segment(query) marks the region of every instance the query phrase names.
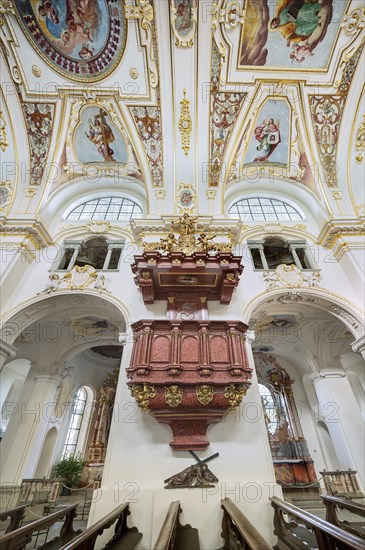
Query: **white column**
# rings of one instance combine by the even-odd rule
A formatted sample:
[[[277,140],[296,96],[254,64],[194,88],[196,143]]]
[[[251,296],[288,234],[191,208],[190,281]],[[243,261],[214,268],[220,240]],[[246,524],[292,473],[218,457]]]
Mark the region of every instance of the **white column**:
[[[30,239],[14,235],[13,237],[3,236],[0,245],[0,274],[1,272],[0,299],[2,309],[6,311],[6,306],[14,292],[16,291],[17,285],[29,266],[35,258],[35,249]]]
[[[356,353],[361,353],[361,354],[365,360],[365,336],[363,336],[359,338],[352,343],[352,350]]]
[[[11,359],[15,357],[16,355],[16,348],[11,345],[4,340],[0,338],[0,371],[6,359]]]
[[[341,469],[346,470],[350,468],[356,470],[362,488],[364,488],[365,476],[364,450],[365,446],[364,429],[364,422],[350,384],[345,372],[342,370],[328,370],[313,374],[311,378],[317,395],[319,408],[319,417],[326,425],[330,434],[340,465]]]
[[[32,478],[36,469],[47,431],[53,424],[51,423],[56,391],[61,378],[56,375],[34,373],[32,368],[24,385],[24,390],[21,394],[18,402],[11,413],[11,417],[2,443],[1,458],[1,483],[9,483],[20,484],[23,478]]]

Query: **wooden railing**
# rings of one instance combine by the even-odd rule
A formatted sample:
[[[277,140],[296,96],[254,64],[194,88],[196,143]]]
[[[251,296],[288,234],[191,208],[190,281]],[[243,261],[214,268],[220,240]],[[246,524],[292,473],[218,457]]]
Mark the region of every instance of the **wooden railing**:
[[[53,539],[44,543],[37,547],[38,550],[58,550],[64,544],[80,533],[80,530],[75,531],[73,527],[73,521],[75,517],[77,504],[74,504],[56,512],[17,529],[0,537],[0,546],[1,550],[23,550],[26,546],[39,531],[44,531],[64,517],[64,522],[59,534]]]
[[[129,503],[124,503],[84,531],[83,533],[75,538],[70,542],[61,547],[58,547],[59,550],[93,550],[98,537],[104,530],[108,529],[116,522],[114,534],[107,544],[102,547],[111,550],[132,550],[136,548],[142,538],[142,535],[135,526],[130,528],[127,525],[127,517],[130,513],[129,508]]]
[[[225,543],[222,550],[247,550],[268,550],[271,548],[256,529],[239,509],[232,501],[229,497],[222,500],[223,515],[222,526],[222,536],[224,539]]]
[[[308,548],[317,548],[320,550],[364,550],[364,541],[359,537],[349,533],[295,506],[276,497],[271,497],[271,503],[274,508],[274,534],[278,537],[278,541],[274,548],[277,550],[308,550]],[[284,514],[288,517],[289,521],[284,518]]]
[[[319,472],[323,479],[327,493],[330,494],[345,497],[362,497],[364,496],[360,489],[356,476],[357,472],[350,469],[348,470],[340,470],[328,471],[324,469],[322,472]]]
[[[179,516],[182,511],[179,500],[171,503],[153,550],[172,550],[176,547],[181,548],[186,548],[190,550],[200,550],[198,530],[192,527],[188,524],[184,525],[180,525]]]
[[[326,507],[326,521],[340,528],[364,539],[365,539],[365,521],[359,522],[344,520],[340,519],[337,514],[337,509],[345,510],[359,517],[365,518],[365,507],[363,504],[355,502],[354,501],[329,495],[320,495]]]
[[[58,500],[62,485],[62,481],[58,478],[52,478],[48,479],[44,478],[33,478],[29,479],[23,479],[21,485],[21,495],[20,493],[18,504],[32,505],[36,504],[49,502],[50,503],[55,502]]]
[[[5,531],[5,535],[6,534],[15,530],[18,529],[25,515],[25,511],[26,507],[24,506],[20,506],[0,513],[0,521],[2,522],[8,520],[10,517],[10,522],[8,526]]]

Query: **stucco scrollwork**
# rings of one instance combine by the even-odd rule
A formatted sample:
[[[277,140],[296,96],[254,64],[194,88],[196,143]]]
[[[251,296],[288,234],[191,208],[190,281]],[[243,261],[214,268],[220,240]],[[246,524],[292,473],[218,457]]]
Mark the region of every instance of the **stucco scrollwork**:
[[[263,274],[264,282],[266,286],[266,290],[271,290],[278,287],[301,288],[311,288],[319,286],[320,274],[317,270],[309,273],[303,273],[295,264],[289,265],[281,264],[276,268],[275,272],[265,271]]]
[[[38,294],[49,294],[57,291],[68,290],[82,290],[86,288],[92,288],[101,291],[106,291],[106,282],[104,274],[98,274],[94,268],[88,265],[82,267],[76,266],[64,274],[60,274],[56,272],[52,272],[49,277],[50,282],[46,286],[45,290]]]
[[[344,17],[341,26],[344,30],[347,35],[351,35],[359,33],[364,27],[365,21],[365,8],[357,8],[349,14]]]

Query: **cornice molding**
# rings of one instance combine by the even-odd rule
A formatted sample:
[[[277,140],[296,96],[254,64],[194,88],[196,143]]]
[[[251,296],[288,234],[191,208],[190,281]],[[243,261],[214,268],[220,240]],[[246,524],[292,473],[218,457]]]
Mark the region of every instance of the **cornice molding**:
[[[4,236],[10,235],[13,236],[22,236],[30,238],[33,242],[37,250],[44,247],[52,244],[52,239],[48,231],[41,220],[20,218],[9,220],[5,218],[0,220],[0,233]]]
[[[318,238],[319,243],[326,248],[332,248],[338,239],[344,236],[361,236],[365,235],[365,221],[364,217],[355,218],[351,217],[343,217],[339,218],[335,218],[326,221],[322,228]]]

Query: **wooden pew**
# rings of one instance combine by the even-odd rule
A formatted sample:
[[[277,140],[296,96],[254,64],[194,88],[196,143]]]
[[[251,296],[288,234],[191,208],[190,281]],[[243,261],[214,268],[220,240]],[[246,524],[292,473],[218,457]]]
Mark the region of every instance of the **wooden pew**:
[[[10,522],[8,526],[5,531],[5,535],[6,534],[15,530],[18,529],[21,523],[25,516],[25,512],[26,506],[24,505],[0,513],[0,521],[2,522],[8,520],[10,517]]]
[[[317,548],[320,550],[364,550],[364,541],[359,537],[345,531],[297,507],[290,503],[275,497],[271,497],[271,503],[274,508],[274,534],[278,537],[278,541],[274,548],[276,550],[308,550],[308,548]],[[284,517],[284,513],[289,518],[288,522]]]
[[[365,518],[365,507],[363,504],[350,500],[330,495],[320,495],[326,507],[326,521],[340,528],[364,539],[365,539],[365,521],[354,522],[340,519],[337,514],[337,509],[345,510],[359,517]]]
[[[61,550],[93,550],[98,537],[105,530],[109,528],[116,522],[113,536],[103,548],[110,550],[134,550],[138,545],[143,536],[136,527],[127,527],[127,517],[130,513],[129,508],[129,503],[124,503],[94,524],[88,528],[81,534],[68,543],[58,549]]]
[[[73,527],[73,521],[75,517],[77,504],[74,504],[47,516],[19,528],[0,537],[0,546],[1,550],[23,550],[32,539],[32,535],[45,530],[63,518],[64,522],[59,535],[50,541],[47,541],[36,548],[39,550],[59,550],[60,547],[80,533],[80,530],[75,531]]]
[[[182,511],[179,500],[171,503],[168,511],[161,528],[159,535],[155,544],[153,550],[183,550],[187,549],[192,550],[200,550],[199,538],[197,529],[193,528],[188,524],[183,526],[180,524],[179,517]]]
[[[240,550],[243,548],[246,550],[270,550],[271,548],[256,529],[234,503],[229,497],[222,500],[223,517],[222,524],[222,536],[225,542],[222,550]]]

